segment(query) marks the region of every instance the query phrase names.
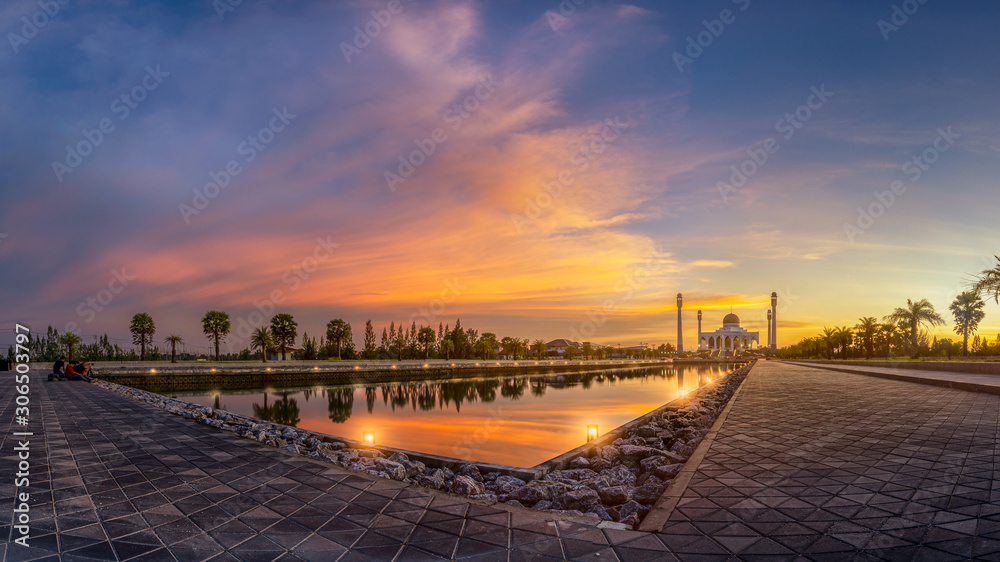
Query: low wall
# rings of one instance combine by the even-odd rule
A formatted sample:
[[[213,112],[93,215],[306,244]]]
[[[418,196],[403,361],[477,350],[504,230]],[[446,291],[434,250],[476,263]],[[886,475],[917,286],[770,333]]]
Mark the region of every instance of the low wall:
[[[950,361],[881,361],[847,360],[843,361],[821,360],[795,360],[794,363],[825,365],[841,365],[859,367],[871,367],[936,371],[977,374],[1000,375],[1000,362]]]
[[[399,368],[382,365],[374,369],[352,368],[329,370],[311,370],[285,366],[284,370],[272,367],[270,372],[259,367],[255,369],[243,369],[237,372],[185,372],[157,369],[156,373],[145,372],[135,373],[111,373],[99,372],[98,377],[104,380],[131,387],[150,391],[223,390],[253,389],[271,386],[299,386],[401,382],[416,380],[442,380],[464,378],[535,375],[547,375],[576,372],[604,371],[610,369],[636,369],[669,366],[671,363],[653,362],[579,363],[566,363],[547,366],[537,366],[523,361],[521,365],[507,364],[489,367],[463,365],[454,367],[429,364],[428,369],[416,365]]]

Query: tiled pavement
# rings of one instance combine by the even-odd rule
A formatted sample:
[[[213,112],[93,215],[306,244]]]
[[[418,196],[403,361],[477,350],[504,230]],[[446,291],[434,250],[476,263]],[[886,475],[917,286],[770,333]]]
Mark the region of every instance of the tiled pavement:
[[[76,382],[47,383],[33,376],[31,440],[31,549],[0,543],[6,560],[414,560],[613,560],[828,559],[945,560],[975,557],[1000,560],[1000,487],[996,463],[1000,396],[867,377],[785,364],[759,363],[747,379],[719,435],[660,534],[605,529],[567,521],[548,521],[541,513],[492,506],[355,473],[288,454]],[[13,384],[0,388],[3,435],[0,474],[14,473],[12,431],[26,429],[13,424]],[[0,534],[13,538],[10,509],[0,510]],[[13,497],[12,479],[0,478],[0,498]]]
[[[747,378],[717,438],[664,528],[661,538],[684,559],[701,552],[708,559],[735,554],[744,559],[801,555],[814,560],[870,559],[875,560],[1000,560],[1000,468],[997,464],[1000,396],[875,378],[796,365],[762,361]]]
[[[453,496],[360,474],[296,456],[164,412],[82,382],[47,382],[32,374],[31,424],[26,428],[14,424],[13,381],[7,377],[0,394],[4,434],[0,462],[0,495],[5,506],[0,513],[0,533],[8,542],[17,536],[12,529],[15,431],[31,431],[30,548],[0,541],[0,553],[5,560],[207,560],[424,561],[457,559],[474,561],[617,560],[657,560],[666,548],[652,535],[557,520],[527,509],[499,508]]]

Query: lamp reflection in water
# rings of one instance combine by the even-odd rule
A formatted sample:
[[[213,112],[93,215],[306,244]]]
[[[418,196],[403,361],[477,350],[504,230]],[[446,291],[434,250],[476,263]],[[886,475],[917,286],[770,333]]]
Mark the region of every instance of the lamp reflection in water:
[[[587,427],[587,441],[589,442],[595,440],[598,436],[598,424],[589,424]]]
[[[375,445],[375,432],[372,430],[364,430],[363,433],[363,442],[368,445]]]

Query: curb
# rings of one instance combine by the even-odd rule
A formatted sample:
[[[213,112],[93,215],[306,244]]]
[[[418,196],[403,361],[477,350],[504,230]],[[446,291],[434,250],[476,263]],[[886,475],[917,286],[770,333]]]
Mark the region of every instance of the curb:
[[[787,363],[799,366],[815,368],[847,373],[886,379],[962,390],[972,392],[977,392],[1000,395],[1000,385],[991,385],[926,377],[910,376],[899,374],[868,371],[861,367],[853,367],[837,365],[826,365],[788,361]]]

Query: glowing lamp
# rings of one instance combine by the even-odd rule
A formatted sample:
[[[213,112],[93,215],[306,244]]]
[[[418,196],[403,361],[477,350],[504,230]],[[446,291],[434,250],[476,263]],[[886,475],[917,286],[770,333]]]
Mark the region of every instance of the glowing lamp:
[[[216,372],[216,370],[217,369],[213,368],[211,370],[212,373]]]
[[[595,440],[598,436],[598,424],[589,424],[587,427],[587,441],[589,442]]]
[[[375,432],[371,430],[364,430],[363,433],[363,442],[368,445],[375,445]]]
[[[157,373],[156,372],[156,369],[152,369],[149,371],[153,374]]]
[[[451,366],[454,367],[457,365],[454,363],[452,363]]]
[[[266,368],[266,371],[269,372],[271,371],[271,368]]]
[[[392,365],[391,367],[392,369],[396,369],[397,368],[396,365]]]
[[[682,388],[682,389],[679,390],[679,394],[680,396],[684,396],[687,394],[687,390]]]
[[[424,368],[428,368],[429,366],[428,364],[424,364],[423,367]]]
[[[318,371],[319,370],[318,366],[314,366],[314,370]]]
[[[354,369],[356,370],[359,370],[360,367],[356,365],[355,367],[354,365]]]

